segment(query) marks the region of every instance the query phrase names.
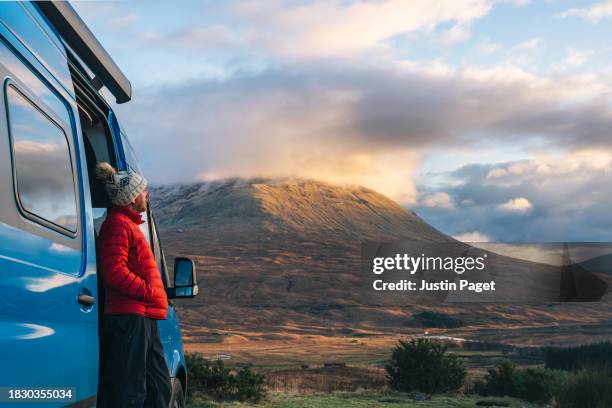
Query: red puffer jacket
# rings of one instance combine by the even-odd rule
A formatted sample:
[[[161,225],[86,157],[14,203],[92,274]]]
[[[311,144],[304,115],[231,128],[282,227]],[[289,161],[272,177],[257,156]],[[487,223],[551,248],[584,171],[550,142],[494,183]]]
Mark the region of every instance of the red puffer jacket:
[[[160,320],[166,319],[168,302],[167,297],[155,259],[149,244],[138,226],[144,222],[139,214],[127,207],[113,207],[109,212],[106,219],[100,228],[98,251],[105,290],[105,314],[136,314]]]

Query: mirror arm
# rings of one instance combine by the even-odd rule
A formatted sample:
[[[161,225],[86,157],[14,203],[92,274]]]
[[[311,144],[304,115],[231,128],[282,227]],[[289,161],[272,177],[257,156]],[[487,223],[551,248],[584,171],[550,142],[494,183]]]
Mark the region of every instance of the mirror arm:
[[[174,287],[168,287],[167,290],[167,297],[169,300],[172,299],[176,298],[176,291]]]

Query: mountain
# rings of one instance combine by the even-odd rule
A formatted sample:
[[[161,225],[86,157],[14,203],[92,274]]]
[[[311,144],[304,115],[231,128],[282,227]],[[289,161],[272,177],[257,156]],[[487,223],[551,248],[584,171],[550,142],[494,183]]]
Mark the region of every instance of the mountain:
[[[382,194],[360,186],[338,185],[308,179],[229,179],[218,181],[151,188],[151,200],[170,267],[174,256],[188,256],[196,262],[200,292],[196,298],[177,302],[188,342],[207,342],[214,331],[248,333],[247,337],[272,336],[280,333],[327,335],[402,332],[415,332],[413,316],[420,311],[434,311],[460,316],[477,326],[507,328],[522,324],[558,326],[560,322],[581,323],[584,319],[563,305],[525,308],[520,305],[506,306],[483,304],[459,306],[427,306],[406,302],[402,297],[372,296],[371,287],[364,285],[360,262],[362,241],[387,241],[408,240],[440,244],[456,242]],[[501,270],[512,268],[518,273],[533,269],[534,263],[493,255]],[[517,292],[531,286],[537,292],[551,289],[512,274],[505,274],[500,279],[517,283]],[[607,312],[587,305],[588,317],[596,321]],[[550,272],[550,267],[539,264],[543,271]]]
[[[364,187],[345,185],[334,185],[314,180],[294,179],[268,180],[264,179],[231,179],[231,180],[156,188],[151,191],[155,198],[154,207],[162,229],[198,231],[198,235],[213,239],[222,238],[230,242],[257,240],[271,235],[330,244],[354,244],[365,239],[377,240],[415,239],[447,242],[451,239],[428,225],[414,213],[406,210],[390,199],[379,193]]]
[[[387,241],[402,239],[448,242],[455,241],[428,225],[414,213],[406,210],[384,195],[363,187],[331,184],[319,181],[299,179],[231,179],[211,182],[151,188],[152,205],[170,266],[174,255],[189,256],[197,262],[200,296],[183,302],[182,316],[185,325],[250,329],[268,327],[274,331],[280,324],[314,328],[316,333],[335,323],[341,326],[363,326],[361,319],[369,317],[371,325],[385,325],[390,317],[397,326],[403,320],[376,307],[367,312],[368,299],[356,273],[360,270],[360,253],[362,240]]]

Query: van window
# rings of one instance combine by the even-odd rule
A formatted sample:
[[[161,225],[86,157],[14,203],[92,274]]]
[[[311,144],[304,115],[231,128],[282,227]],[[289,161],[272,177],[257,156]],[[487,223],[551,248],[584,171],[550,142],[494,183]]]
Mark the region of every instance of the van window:
[[[124,133],[120,133],[123,147],[124,154],[126,163],[129,169],[136,172],[136,173],[143,174],[139,166],[136,154],[129,140]]]
[[[7,95],[10,130],[12,145],[17,195],[22,208],[30,215],[43,219],[72,232],[77,232],[77,216],[76,197],[69,145],[63,129],[35,106],[13,86],[7,86]]]
[[[164,255],[162,251],[161,246],[159,235],[155,219],[149,208],[150,221],[152,229],[152,247],[157,265],[161,275],[163,281],[166,287],[169,287],[168,278],[166,264]]]

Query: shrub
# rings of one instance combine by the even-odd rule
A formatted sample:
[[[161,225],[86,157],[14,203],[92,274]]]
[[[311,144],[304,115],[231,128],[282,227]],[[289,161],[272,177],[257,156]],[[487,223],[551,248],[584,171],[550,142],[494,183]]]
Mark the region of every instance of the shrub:
[[[484,382],[478,382],[475,384],[474,391],[479,394],[487,396],[489,395],[500,396],[510,396],[515,393],[514,391],[516,387],[515,383],[516,375],[515,365],[507,360],[498,365],[496,369],[489,369],[487,374],[484,379]]]
[[[240,401],[252,401],[256,402],[262,399],[265,393],[264,384],[265,379],[263,375],[254,372],[248,367],[242,367],[237,373],[235,377],[235,382],[236,398]]]
[[[447,347],[441,344],[434,343],[426,339],[420,338],[408,342],[401,340],[392,351],[390,362],[385,367],[390,385],[394,389],[407,392],[414,391],[429,393],[437,393],[456,390],[461,387],[466,376],[466,371],[456,356],[447,354]]]
[[[484,395],[503,396],[508,396],[518,398],[532,402],[545,403],[549,401],[555,393],[556,387],[563,377],[562,373],[556,371],[540,368],[529,368],[522,370],[517,370],[514,364],[506,361],[498,365],[497,369],[489,369],[483,381],[477,382],[474,386],[474,392]]]
[[[197,392],[210,396],[216,399],[221,399],[225,396],[230,394],[230,369],[224,366],[220,360],[216,364],[212,364],[201,355],[197,353],[186,353],[186,359],[188,370],[188,398]]]
[[[607,370],[588,369],[580,371],[568,376],[561,384],[556,393],[557,406],[560,408],[607,408],[612,407],[612,379]]]
[[[242,367],[236,372],[224,365],[222,361],[217,361],[213,364],[198,353],[186,353],[186,359],[189,373],[188,382],[188,398],[201,394],[205,395],[217,400],[259,401],[265,394],[264,385],[264,376],[254,372],[248,367]]]
[[[550,401],[553,395],[559,380],[563,377],[560,373],[542,368],[528,368],[524,370],[518,371],[517,388],[516,397],[530,402],[545,403]]]
[[[572,371],[588,368],[603,368],[612,366],[612,343],[608,342],[602,342],[600,343],[588,344],[575,347],[559,348],[550,348],[546,350],[545,361],[546,368],[568,370]]]

